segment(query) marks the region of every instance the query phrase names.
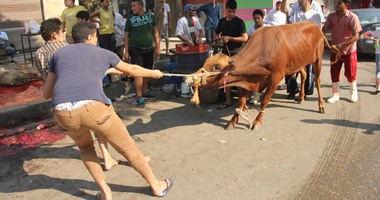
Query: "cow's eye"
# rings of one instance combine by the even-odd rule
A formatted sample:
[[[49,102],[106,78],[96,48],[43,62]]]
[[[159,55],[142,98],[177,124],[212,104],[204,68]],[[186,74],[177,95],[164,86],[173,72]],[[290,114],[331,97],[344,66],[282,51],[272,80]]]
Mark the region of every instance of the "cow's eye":
[[[221,69],[220,65],[215,65],[214,70],[216,71],[220,71]]]

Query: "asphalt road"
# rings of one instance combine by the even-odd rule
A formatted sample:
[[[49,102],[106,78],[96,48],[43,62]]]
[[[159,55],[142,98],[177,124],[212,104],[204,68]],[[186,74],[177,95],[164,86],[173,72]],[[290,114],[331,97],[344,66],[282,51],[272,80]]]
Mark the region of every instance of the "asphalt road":
[[[190,104],[189,99],[172,97],[155,90],[160,95],[160,99],[148,101],[145,108],[137,108],[132,105],[133,98],[114,103],[115,108],[125,123],[127,128],[144,154],[152,158],[150,164],[158,178],[172,177],[176,183],[164,199],[200,199],[204,200],[227,199],[364,199],[380,199],[380,109],[378,105],[380,95],[373,95],[375,78],[375,66],[373,57],[362,57],[359,62],[358,77],[359,101],[354,104],[349,102],[349,86],[343,75],[341,83],[341,101],[334,104],[326,104],[326,113],[321,115],[318,111],[316,93],[301,104],[285,98],[287,94],[282,90],[277,90],[265,112],[263,124],[258,131],[249,131],[245,120],[240,120],[235,129],[226,132],[223,128],[234,112],[234,108],[230,107],[224,110],[216,110],[216,104],[202,104],[199,109]],[[45,144],[37,148],[25,150],[16,155],[0,160],[0,199],[8,200],[19,199],[94,199],[98,189],[80,159],[78,151],[70,138],[66,137],[52,144]],[[114,199],[154,199],[146,182],[124,161],[106,173],[107,181],[114,193]],[[331,93],[328,56],[324,57],[322,77],[322,94],[325,100]],[[249,111],[250,118],[254,118],[258,112],[254,105]],[[117,159],[124,159],[111,148],[111,154]]]

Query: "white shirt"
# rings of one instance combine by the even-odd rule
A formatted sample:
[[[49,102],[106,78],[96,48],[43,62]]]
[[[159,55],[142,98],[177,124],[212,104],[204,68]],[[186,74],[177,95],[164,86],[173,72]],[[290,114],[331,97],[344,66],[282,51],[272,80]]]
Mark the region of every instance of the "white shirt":
[[[274,8],[268,12],[268,13],[265,20],[265,23],[271,26],[275,26],[282,25],[286,24],[286,21],[287,17],[285,13],[281,12],[280,10],[278,11]]]
[[[199,36],[199,30],[202,30],[202,26],[197,17],[192,17],[192,18],[194,21],[194,27],[189,27],[188,25],[188,21],[186,17],[184,16],[180,18],[177,23],[176,30],[175,34],[176,36],[181,35],[190,39],[191,39],[190,33],[194,33],[195,31],[197,39]]]
[[[310,6],[312,10],[316,11],[321,17],[322,21],[322,23],[326,21],[325,20],[323,12],[320,4],[315,0],[313,0]],[[300,8],[299,3],[298,1],[294,2],[292,11],[291,11],[289,15],[290,15],[290,19],[291,18],[293,14],[294,16],[294,12]]]
[[[170,12],[170,8],[169,4],[165,3],[164,6],[164,18],[163,23],[164,25],[168,24],[168,12]]]
[[[292,23],[294,23],[302,21],[312,21],[316,23],[317,23],[320,27],[322,23],[322,19],[320,15],[316,11],[311,9],[304,13],[300,7],[296,7],[298,8],[295,8],[293,16],[290,17],[289,20]]]
[[[0,31],[0,37],[4,39],[9,40],[9,39],[6,32]],[[7,43],[3,40],[1,40],[0,43],[1,45]]]

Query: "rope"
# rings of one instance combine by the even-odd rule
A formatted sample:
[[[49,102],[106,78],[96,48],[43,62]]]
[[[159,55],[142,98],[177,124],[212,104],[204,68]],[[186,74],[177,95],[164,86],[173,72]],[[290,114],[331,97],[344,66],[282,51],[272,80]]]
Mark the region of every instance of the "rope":
[[[333,65],[339,61],[337,60],[340,60],[341,59],[339,51],[339,49],[333,48],[329,43],[325,35],[323,33],[324,40],[326,44],[326,45],[330,50],[330,52],[332,48],[333,50],[337,51],[335,59],[335,61],[331,62],[330,60],[330,65]]]
[[[174,74],[167,73],[163,73],[163,76],[171,77],[175,76],[176,77],[191,77],[197,74],[178,74],[172,73]]]
[[[163,73],[163,76],[171,77],[173,76],[182,77],[186,77],[185,82],[189,84],[194,84],[192,83],[198,82],[202,84],[200,85],[205,85],[207,84],[206,79],[211,76],[220,74],[222,72],[208,72],[206,69],[202,68],[201,69],[202,72],[197,74],[195,73],[191,74],[187,74]],[[202,81],[199,81],[200,80]]]

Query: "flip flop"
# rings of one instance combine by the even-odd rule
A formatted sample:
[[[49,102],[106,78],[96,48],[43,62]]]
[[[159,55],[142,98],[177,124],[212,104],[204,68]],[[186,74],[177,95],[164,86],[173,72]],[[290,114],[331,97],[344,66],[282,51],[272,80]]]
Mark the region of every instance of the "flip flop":
[[[167,185],[167,188],[161,192],[161,193],[156,196],[158,197],[162,197],[166,196],[166,195],[171,188],[173,186],[174,182],[171,178],[166,178],[165,181]]]
[[[217,109],[224,109],[229,107],[233,105],[232,104],[228,104],[224,103],[219,105],[218,104]]]

